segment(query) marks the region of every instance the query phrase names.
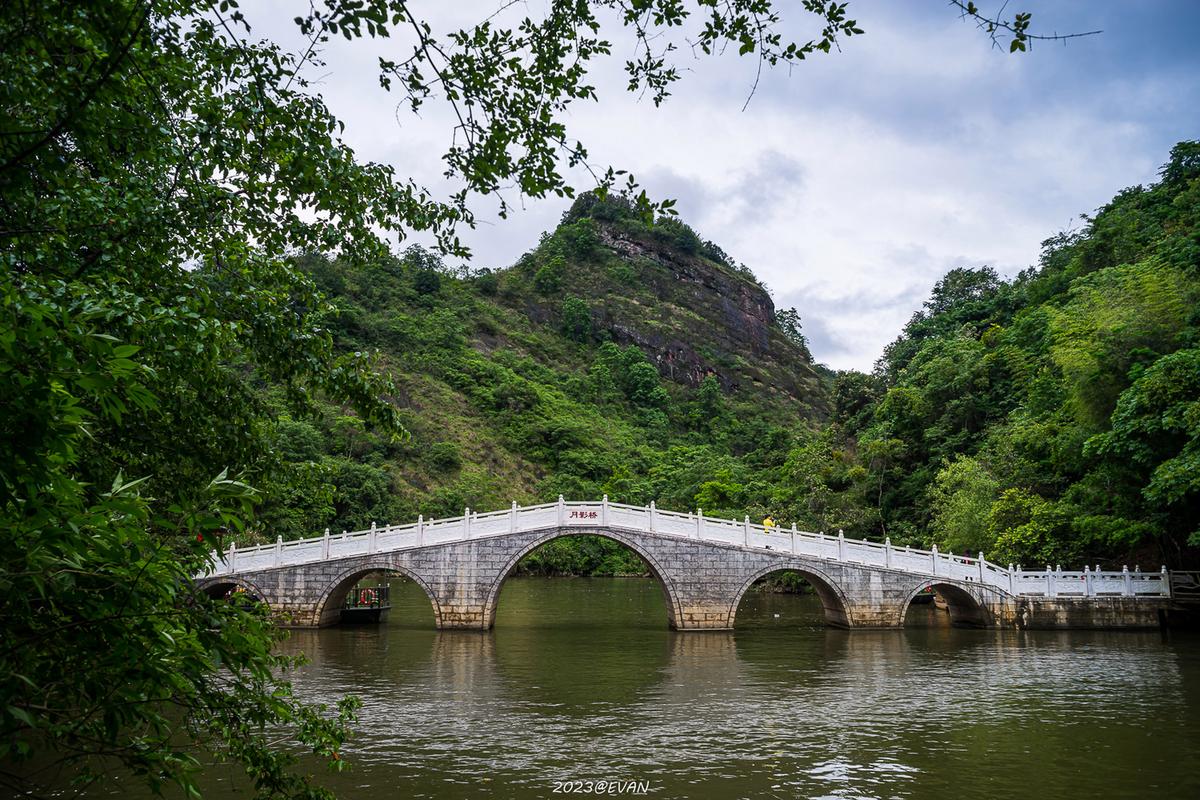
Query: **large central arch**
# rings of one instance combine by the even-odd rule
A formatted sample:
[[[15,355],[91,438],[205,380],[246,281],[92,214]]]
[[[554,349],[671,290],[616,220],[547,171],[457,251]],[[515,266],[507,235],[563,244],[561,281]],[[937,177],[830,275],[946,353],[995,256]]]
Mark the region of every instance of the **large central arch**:
[[[385,557],[379,557],[357,565],[344,571],[332,580],[322,591],[316,607],[315,619],[318,625],[322,627],[335,624],[340,616],[340,612],[346,593],[364,576],[372,572],[386,572],[398,574],[415,582],[425,593],[431,602],[436,627],[441,627],[441,609],[437,597],[428,583],[411,570]]]
[[[485,604],[484,630],[490,629],[494,625],[500,592],[503,585],[522,558],[548,542],[561,538],[576,536],[596,536],[609,539],[630,549],[644,560],[663,592],[670,627],[678,630],[682,616],[682,609],[677,590],[657,560],[633,538],[623,533],[606,528],[558,528],[550,531],[524,546],[504,564],[489,591]]]
[[[750,576],[735,593],[729,611],[729,627],[734,627],[737,610],[745,594],[755,582],[775,572],[790,571],[800,574],[814,588],[823,606],[827,624],[837,627],[850,628],[853,623],[850,610],[850,605],[842,591],[831,578],[808,564],[788,561],[770,565],[759,569]]]

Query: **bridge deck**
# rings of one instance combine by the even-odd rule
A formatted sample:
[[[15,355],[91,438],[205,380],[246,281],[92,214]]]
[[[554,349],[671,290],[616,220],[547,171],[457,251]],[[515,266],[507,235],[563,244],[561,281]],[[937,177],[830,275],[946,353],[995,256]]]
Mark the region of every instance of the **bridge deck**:
[[[287,542],[282,542],[238,550],[232,545],[224,557],[214,552],[212,570],[198,579],[315,563],[372,554],[393,552],[554,528],[604,528],[785,553],[833,562],[886,569],[929,578],[981,584],[1015,597],[1170,597],[1170,584],[1165,567],[1157,572],[1099,570],[1065,571],[1058,567],[1032,571],[989,563],[981,553],[975,557],[891,545],[890,540],[880,543],[829,535],[753,524],[746,517],[741,521],[707,518],[702,511],[685,514],[660,510],[653,504],[643,507],[608,502],[567,502],[561,498],[555,503],[521,507],[514,504],[507,510],[481,514],[468,511],[463,516],[369,529]]]

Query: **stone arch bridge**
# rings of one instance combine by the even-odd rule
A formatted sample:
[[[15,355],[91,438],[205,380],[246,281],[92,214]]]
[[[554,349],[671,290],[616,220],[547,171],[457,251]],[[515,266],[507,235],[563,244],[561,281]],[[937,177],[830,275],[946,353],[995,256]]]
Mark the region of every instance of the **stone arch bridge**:
[[[931,585],[947,602],[953,622],[981,627],[1155,627],[1171,601],[1167,572],[1119,571],[1006,568],[975,558],[825,535],[707,517],[701,512],[684,514],[607,502],[566,502],[560,497],[558,502],[482,514],[469,512],[464,516],[320,537],[213,554],[213,569],[197,578],[198,587],[215,595],[239,586],[269,605],[282,625],[316,627],[337,623],[345,595],[364,575],[381,570],[402,574],[419,583],[430,599],[438,628],[490,629],[503,582],[523,556],[554,538],[576,535],[600,535],[624,544],[644,559],[662,588],[671,626],[679,630],[732,629],[742,596],[756,580],[779,570],[799,571],[817,589],[829,624],[851,628],[901,627],[914,595]]]

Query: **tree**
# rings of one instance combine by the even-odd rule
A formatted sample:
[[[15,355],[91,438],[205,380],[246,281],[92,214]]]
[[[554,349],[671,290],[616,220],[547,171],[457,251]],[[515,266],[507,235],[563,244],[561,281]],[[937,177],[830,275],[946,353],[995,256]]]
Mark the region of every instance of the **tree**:
[[[930,532],[935,543],[943,550],[973,555],[978,552],[992,549],[993,541],[987,527],[988,515],[1000,489],[998,481],[976,459],[960,456],[939,471],[930,492],[930,502],[932,509]]]
[[[1200,451],[1200,349],[1189,348],[1164,356],[1143,372],[1121,395],[1112,416],[1112,430],[1088,441],[1088,449],[1095,454],[1116,457],[1134,465],[1139,474],[1142,495],[1165,512],[1171,531],[1177,534],[1176,549],[1187,537],[1187,545],[1200,546]]]
[[[585,343],[591,339],[592,327],[591,310],[586,301],[573,295],[564,299],[561,310],[562,316],[562,331],[568,338],[580,343]]]

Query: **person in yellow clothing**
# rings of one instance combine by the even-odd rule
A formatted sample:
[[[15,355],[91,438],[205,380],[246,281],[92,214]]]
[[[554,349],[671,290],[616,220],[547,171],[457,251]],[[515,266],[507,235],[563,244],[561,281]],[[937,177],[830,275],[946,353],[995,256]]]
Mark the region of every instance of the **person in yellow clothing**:
[[[764,518],[762,523],[766,533],[771,533],[773,528],[776,526],[775,520],[769,515]]]

